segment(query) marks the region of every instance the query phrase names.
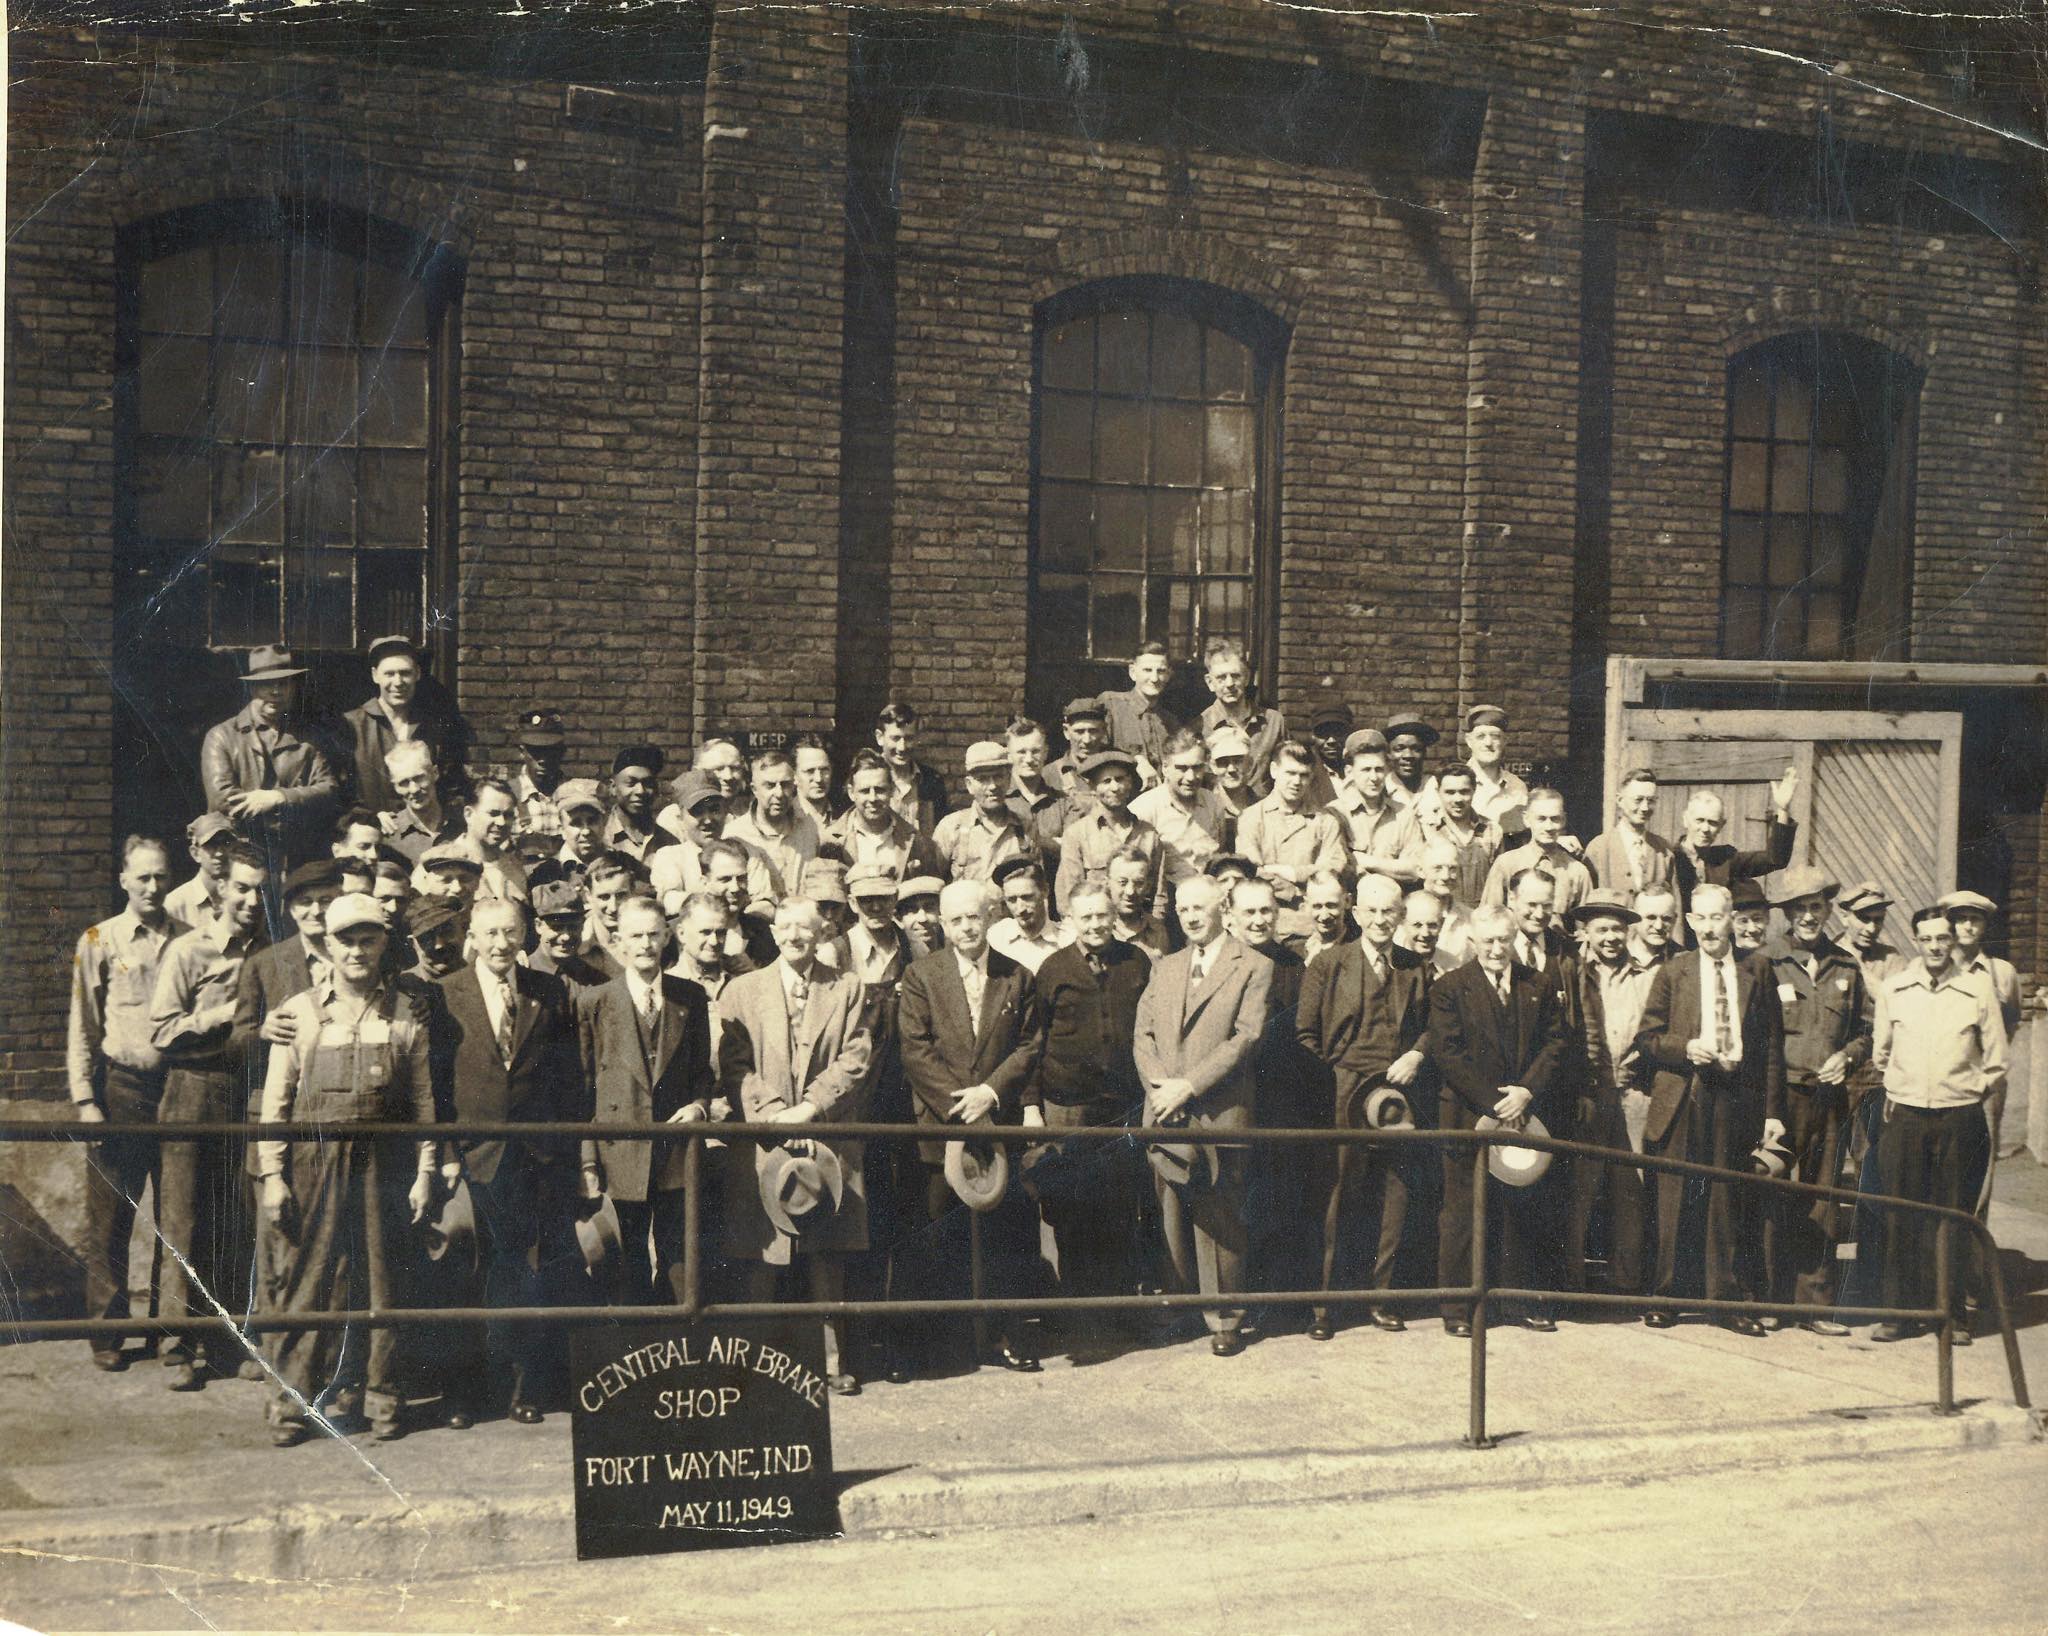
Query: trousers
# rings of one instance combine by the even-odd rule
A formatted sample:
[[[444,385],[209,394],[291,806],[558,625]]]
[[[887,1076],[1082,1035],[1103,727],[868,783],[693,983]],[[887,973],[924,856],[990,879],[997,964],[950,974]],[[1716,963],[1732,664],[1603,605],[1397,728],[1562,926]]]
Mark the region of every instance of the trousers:
[[[1217,1172],[1211,1183],[1207,1149],[1197,1148],[1194,1175],[1203,1180],[1177,1184],[1155,1174],[1154,1181],[1173,1292],[1225,1296],[1243,1292],[1248,1233],[1245,1217],[1247,1153],[1243,1148],[1214,1148]],[[1211,1333],[1234,1333],[1242,1326],[1243,1308],[1221,1305],[1203,1309],[1204,1322]]]
[[[107,1319],[126,1318],[130,1311],[130,1242],[139,1203],[146,1189],[158,1188],[161,1211],[159,1144],[146,1138],[112,1137],[91,1143],[87,1149],[85,1259],[87,1316]],[[163,1095],[165,1078],[161,1071],[139,1071],[108,1062],[102,1088],[103,1109],[111,1122],[154,1122]],[[89,1342],[93,1350],[118,1350],[122,1337],[106,1334]],[[152,1267],[152,1295],[160,1275],[161,1243],[158,1239]]]

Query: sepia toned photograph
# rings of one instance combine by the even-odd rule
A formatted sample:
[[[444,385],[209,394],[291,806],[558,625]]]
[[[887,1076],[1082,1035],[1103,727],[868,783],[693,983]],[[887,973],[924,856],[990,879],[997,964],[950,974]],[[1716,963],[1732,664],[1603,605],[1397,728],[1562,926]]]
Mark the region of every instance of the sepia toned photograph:
[[[6,13],[0,603],[0,1630],[710,1633],[2003,1632],[2048,1631],[2048,1043],[2048,23],[2043,0],[1462,0],[1455,10],[1300,0],[13,0]]]

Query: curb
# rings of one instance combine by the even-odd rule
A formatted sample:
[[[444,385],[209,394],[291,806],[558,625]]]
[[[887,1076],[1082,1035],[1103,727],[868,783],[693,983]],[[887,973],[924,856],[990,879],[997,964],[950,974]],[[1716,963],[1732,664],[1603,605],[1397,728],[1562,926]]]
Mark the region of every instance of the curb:
[[[1233,1460],[1169,1460],[1137,1465],[1007,1468],[931,1466],[882,1475],[847,1489],[840,1510],[847,1533],[871,1536],[1084,1523],[1109,1516],[1466,1491],[1630,1481],[1812,1462],[1968,1450],[2043,1439],[2039,1419],[2017,1409],[1981,1404],[1950,1418],[1913,1406],[1764,1423],[1738,1432],[1660,1432],[1546,1441],[1514,1435],[1488,1451],[1441,1443],[1358,1451],[1300,1450]],[[345,1584],[568,1561],[573,1556],[570,1502],[564,1489],[450,1497],[412,1508],[403,1502],[289,1506],[259,1514],[160,1506],[93,1512],[16,1513],[0,1550],[0,1581],[16,1608],[38,1600],[112,1595],[213,1581]]]

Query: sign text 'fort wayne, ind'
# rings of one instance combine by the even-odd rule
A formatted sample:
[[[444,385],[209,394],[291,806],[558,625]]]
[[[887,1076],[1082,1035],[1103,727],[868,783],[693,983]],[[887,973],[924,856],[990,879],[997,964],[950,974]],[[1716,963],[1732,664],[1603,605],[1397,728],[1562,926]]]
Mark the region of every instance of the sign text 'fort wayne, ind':
[[[726,1547],[839,1535],[821,1333],[819,1326],[750,1326],[744,1330],[704,1324],[660,1324],[578,1331],[573,1340],[573,1450],[577,1556],[584,1559]]]

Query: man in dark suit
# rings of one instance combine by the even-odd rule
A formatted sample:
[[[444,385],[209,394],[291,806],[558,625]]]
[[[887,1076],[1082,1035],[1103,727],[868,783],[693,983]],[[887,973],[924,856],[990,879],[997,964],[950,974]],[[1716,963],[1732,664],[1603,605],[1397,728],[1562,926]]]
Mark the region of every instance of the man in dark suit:
[[[706,996],[697,984],[662,972],[662,955],[670,933],[665,915],[653,900],[634,896],[618,912],[618,943],[624,974],[587,993],[579,1009],[584,1078],[590,1088],[593,1135],[582,1143],[582,1195],[587,1202],[609,1195],[618,1216],[625,1261],[614,1297],[628,1305],[683,1298],[682,1266],[684,1218],[685,1145],[661,1140],[605,1138],[605,1124],[655,1120],[679,1124],[707,1119],[716,1087]]]
[[[563,979],[522,967],[517,960],[527,932],[525,907],[510,899],[485,899],[473,909],[469,936],[476,961],[442,983],[428,1038],[437,1101],[443,1116],[460,1120],[542,1122],[575,1120],[588,1115],[573,1003]],[[534,1306],[547,1300],[550,1267],[564,1259],[573,1192],[565,1143],[543,1139],[457,1138],[444,1149],[444,1179],[453,1163],[467,1183],[480,1237],[479,1275],[460,1294],[460,1305]],[[443,1365],[450,1428],[467,1430],[480,1412],[508,1400],[511,1419],[532,1425],[542,1418],[535,1398],[550,1360],[549,1336],[535,1325],[492,1325],[483,1334],[466,1325],[463,1345]]]
[[[1726,822],[1725,804],[1712,790],[1697,790],[1689,799],[1682,817],[1681,836],[1671,859],[1671,877],[1678,887],[1680,911],[1689,913],[1692,894],[1701,885],[1731,886],[1737,880],[1759,878],[1789,865],[1797,827],[1790,814],[1797,785],[1797,769],[1790,766],[1771,790],[1772,805],[1765,850],[1741,850],[1718,840]]]
[[[1146,1091],[1146,1123],[1185,1123],[1194,1131],[1228,1133],[1253,1124],[1256,1091],[1255,1056],[1268,1021],[1272,964],[1223,931],[1223,886],[1210,876],[1192,876],[1176,887],[1175,905],[1188,946],[1156,962],[1138,1009],[1133,1054]],[[1181,1149],[1176,1162],[1162,1149],[1153,1158],[1162,1229],[1176,1291],[1227,1297],[1245,1288],[1247,1150],[1216,1144]],[[1221,1306],[1203,1309],[1214,1355],[1229,1358],[1242,1350],[1242,1309]]]
[[[938,897],[946,944],[914,961],[898,991],[898,1043],[903,1070],[915,1101],[917,1121],[935,1127],[938,1139],[920,1143],[927,1219],[934,1224],[925,1269],[926,1287],[962,1286],[968,1233],[944,1170],[946,1136],[968,1125],[1044,1126],[1036,1071],[1046,1035],[1042,1008],[1031,974],[987,944],[987,931],[1000,906],[993,887],[983,880],[947,884]],[[1010,1193],[982,1218],[987,1293],[1001,1298],[1023,1289],[1036,1253],[1036,1220],[1013,1170]],[[1004,1319],[1000,1359],[1006,1368],[1036,1370],[1035,1349],[1016,1320]]]
[[[1396,881],[1377,873],[1360,880],[1355,898],[1359,939],[1329,947],[1312,962],[1302,983],[1296,1023],[1298,1042],[1317,1062],[1325,1098],[1318,1123],[1339,1119],[1344,1105],[1377,1082],[1396,1087],[1415,1105],[1415,1089],[1427,1071],[1429,1009],[1424,960],[1392,941],[1404,915],[1404,893]],[[1325,1172],[1328,1181],[1323,1226],[1322,1288],[1328,1291],[1361,1225],[1377,1238],[1370,1269],[1372,1289],[1391,1289],[1402,1242],[1418,1148],[1344,1146]],[[1370,1315],[1376,1328],[1397,1333],[1407,1326],[1394,1312],[1375,1306]],[[1317,1308],[1309,1332],[1312,1339],[1329,1340],[1334,1332],[1328,1308]]]
[[[1732,898],[1727,887],[1705,883],[1695,889],[1688,918],[1697,944],[1658,968],[1645,1003],[1635,1046],[1652,1073],[1644,1150],[1653,1155],[1720,1166],[1742,1166],[1759,1139],[1782,1141],[1785,1133],[1784,1021],[1768,960],[1760,954],[1739,958],[1732,942]],[[1709,1299],[1746,1299],[1753,1282],[1755,1212],[1727,1186],[1692,1177],[1661,1173],[1657,1179],[1658,1254],[1653,1293],[1674,1305],[1689,1277],[1679,1261],[1703,1257],[1703,1294]],[[1765,1333],[1756,1318],[1740,1314],[1723,1320],[1727,1328],[1748,1336]],[[1646,1324],[1666,1328],[1676,1321],[1671,1306],[1646,1313]]]
[[[1533,1114],[1549,1128],[1561,1118],[1558,1080],[1571,1040],[1556,988],[1511,958],[1517,926],[1506,910],[1483,906],[1471,919],[1475,960],[1437,979],[1431,991],[1429,1050],[1446,1092],[1439,1106],[1444,1128],[1471,1129],[1487,1114],[1511,1126]],[[1548,1175],[1525,1187],[1510,1187],[1488,1178],[1489,1238],[1499,1233],[1499,1254],[1488,1252],[1489,1282],[1535,1289],[1557,1287],[1558,1181]],[[1474,1154],[1454,1147],[1444,1154],[1438,1279],[1446,1288],[1470,1281]],[[1471,1333],[1467,1303],[1447,1302],[1443,1310],[1444,1327],[1455,1336]],[[1556,1322],[1538,1305],[1521,1318],[1531,1330],[1553,1331]]]

